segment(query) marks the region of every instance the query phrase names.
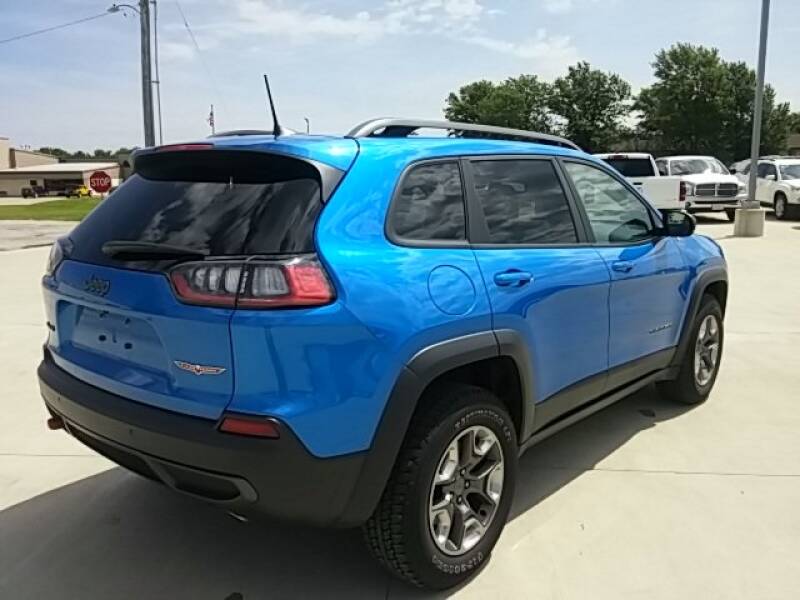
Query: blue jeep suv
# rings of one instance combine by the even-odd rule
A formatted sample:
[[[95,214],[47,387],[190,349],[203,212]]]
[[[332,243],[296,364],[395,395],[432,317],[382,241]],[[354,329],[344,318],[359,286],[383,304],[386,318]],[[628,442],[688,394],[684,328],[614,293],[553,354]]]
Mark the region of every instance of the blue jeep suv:
[[[517,130],[443,122],[382,119],[367,122],[341,137],[232,132],[197,142],[144,149],[134,156],[134,174],[52,250],[43,286],[49,332],[38,374],[52,429],[63,429],[83,443],[130,470],[182,492],[218,504],[237,516],[265,515],[337,527],[363,526],[367,545],[388,569],[417,585],[443,589],[465,580],[488,558],[504,526],[514,494],[518,455],[549,435],[653,382],[674,400],[694,405],[709,396],[720,363],[727,289],[726,263],[718,244],[694,233],[694,219],[683,212],[656,212],[617,172],[562,138]],[[432,128],[449,135],[420,135]]]

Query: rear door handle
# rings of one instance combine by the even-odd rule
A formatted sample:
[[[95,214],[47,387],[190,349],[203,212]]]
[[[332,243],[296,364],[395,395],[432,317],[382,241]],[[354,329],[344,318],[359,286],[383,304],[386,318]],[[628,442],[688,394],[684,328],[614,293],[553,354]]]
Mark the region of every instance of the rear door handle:
[[[633,263],[626,261],[617,261],[612,264],[612,270],[619,272],[626,273],[630,272],[633,268]]]
[[[520,287],[529,283],[533,278],[531,273],[525,271],[513,270],[507,270],[507,271],[496,273],[494,276],[494,281],[498,286],[505,287]]]

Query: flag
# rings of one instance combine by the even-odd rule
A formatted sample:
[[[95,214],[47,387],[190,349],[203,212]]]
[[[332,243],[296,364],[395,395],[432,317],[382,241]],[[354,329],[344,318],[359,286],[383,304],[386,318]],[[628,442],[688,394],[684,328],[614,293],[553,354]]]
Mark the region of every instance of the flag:
[[[212,133],[214,133],[215,127],[214,114],[214,110],[213,103],[210,107],[210,112],[207,121],[212,131]]]

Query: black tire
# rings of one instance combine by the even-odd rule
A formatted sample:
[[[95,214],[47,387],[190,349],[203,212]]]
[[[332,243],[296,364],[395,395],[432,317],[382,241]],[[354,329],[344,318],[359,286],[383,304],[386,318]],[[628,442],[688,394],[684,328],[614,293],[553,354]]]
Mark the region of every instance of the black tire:
[[[363,528],[367,545],[376,558],[395,575],[420,587],[441,590],[458,585],[473,575],[487,560],[504,527],[513,498],[516,479],[518,448],[514,425],[506,410],[493,394],[481,388],[460,384],[452,384],[436,388],[419,400],[421,409],[413,418],[389,481],[375,512]],[[504,473],[501,494],[494,514],[478,543],[459,557],[445,554],[434,541],[429,521],[429,504],[434,476],[447,449],[459,434],[474,426],[482,426],[493,433],[502,451]]]
[[[706,400],[712,389],[717,377],[723,353],[724,339],[724,324],[721,306],[716,298],[710,295],[706,295],[702,298],[700,306],[689,333],[689,343],[681,363],[679,372],[676,379],[657,383],[658,390],[665,398],[679,403],[691,405],[700,404]],[[697,342],[700,329],[705,319],[712,315],[716,320],[718,331],[718,350],[714,368],[708,381],[701,383],[695,373],[695,358],[697,351]]]
[[[786,220],[789,215],[789,207],[788,202],[786,197],[783,193],[779,192],[774,196],[774,201],[773,208],[776,219],[781,220]],[[779,208],[779,202],[781,205]]]
[[[725,211],[727,217],[729,221],[734,222],[735,220],[736,213],[736,209],[734,208],[726,208]]]

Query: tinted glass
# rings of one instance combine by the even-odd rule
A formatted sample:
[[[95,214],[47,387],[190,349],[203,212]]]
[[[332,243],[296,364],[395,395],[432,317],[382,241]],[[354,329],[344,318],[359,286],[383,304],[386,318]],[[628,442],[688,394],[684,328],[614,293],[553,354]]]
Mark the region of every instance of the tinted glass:
[[[780,166],[781,178],[785,180],[794,179],[792,180],[800,179],[800,163],[795,163],[793,164],[785,164]]]
[[[497,161],[476,161],[472,163],[475,181],[476,193],[486,219],[490,242],[506,244],[561,244],[578,242],[576,233],[565,194],[551,162],[543,160],[501,160]]]
[[[777,172],[775,165],[768,163],[760,163],[758,166],[757,177],[762,178],[766,177],[767,175],[771,175],[776,176]]]
[[[597,168],[583,164],[567,162],[565,167],[573,182],[586,212],[597,243],[601,244],[634,242],[650,237],[653,227],[650,212],[640,200],[621,183],[608,174]]]
[[[427,241],[465,240],[466,236],[464,198],[459,166],[456,162],[446,162],[420,165],[411,169],[403,179],[399,195],[394,205],[391,220],[391,224],[395,234],[403,239]]]
[[[675,159],[671,161],[670,168],[673,175],[710,174],[729,174],[728,169],[716,159],[709,157],[701,157],[697,158]]]
[[[654,176],[655,172],[650,158],[618,158],[610,157],[603,160],[626,177],[643,177]]]
[[[131,177],[96,208],[70,235],[73,245],[71,258],[86,262],[141,269],[156,269],[168,264],[163,261],[123,261],[111,259],[102,252],[102,245],[110,240],[144,241],[181,246],[206,251],[212,256],[299,253],[314,251],[314,226],[321,207],[320,184],[314,176],[315,169],[306,163],[281,157],[276,161],[268,155],[253,153],[241,160],[237,157],[241,152],[221,156],[170,158],[158,164],[148,164],[141,173]],[[211,159],[213,166],[202,163]]]

